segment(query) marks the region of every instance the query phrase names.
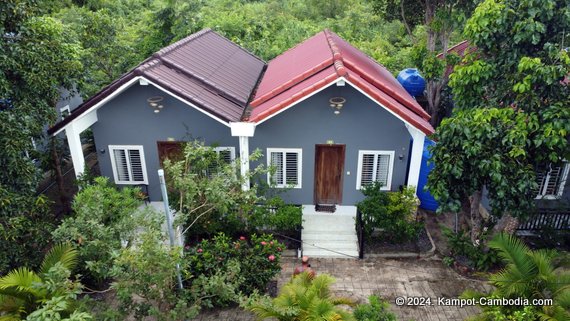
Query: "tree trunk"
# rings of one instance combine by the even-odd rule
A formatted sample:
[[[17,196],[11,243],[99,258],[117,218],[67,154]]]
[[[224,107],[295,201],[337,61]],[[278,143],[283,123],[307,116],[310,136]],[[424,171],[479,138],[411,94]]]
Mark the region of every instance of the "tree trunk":
[[[490,239],[491,239],[497,234],[503,232],[510,234],[514,234],[515,233],[518,226],[519,222],[518,218],[516,218],[507,213],[505,213],[494,226],[492,231],[491,232]]]
[[[65,186],[63,174],[61,168],[61,163],[57,147],[56,137],[52,137],[50,140],[50,147],[51,151],[52,165],[56,182],[58,189],[59,196],[62,207],[62,213],[56,213],[58,219],[62,218],[61,214],[66,215],[71,213],[70,199],[67,195],[65,190]]]
[[[481,234],[482,219],[481,215],[479,211],[480,204],[481,202],[482,194],[481,190],[480,190],[473,193],[470,197],[470,206],[471,228],[471,239],[474,245],[479,245],[479,238]]]

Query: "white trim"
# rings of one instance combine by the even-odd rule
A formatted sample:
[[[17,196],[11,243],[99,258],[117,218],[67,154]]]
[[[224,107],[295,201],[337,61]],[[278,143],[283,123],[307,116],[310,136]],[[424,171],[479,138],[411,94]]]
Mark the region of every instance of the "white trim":
[[[390,157],[388,172],[387,182],[386,186],[381,186],[380,190],[390,191],[391,187],[393,172],[393,167],[394,161],[395,151],[371,150],[359,150],[358,157],[358,164],[356,186],[356,190],[361,190],[362,184],[361,180],[362,172],[362,168],[363,156],[366,154],[370,154],[375,155],[374,159],[373,172],[373,181],[377,180],[376,179],[376,173],[377,167],[378,155],[389,155]]]
[[[412,187],[417,191],[417,185],[418,187],[420,173],[422,156],[425,143],[425,139],[426,135],[421,131],[407,124],[406,123],[406,127],[410,133],[412,137],[412,144],[410,158],[408,161],[409,163],[408,175],[407,186]]]
[[[298,157],[297,164],[297,172],[298,176],[297,178],[298,184],[293,186],[294,185],[287,184],[286,179],[286,158],[284,154],[283,159],[283,178],[284,184],[275,184],[275,187],[280,188],[287,188],[289,187],[297,189],[302,189],[302,148],[267,148],[267,152],[266,156],[267,162],[267,166],[270,167],[271,165],[271,153],[297,153]],[[271,186],[272,184],[270,174],[269,172],[267,175],[267,183]]]
[[[229,125],[231,129],[231,135],[234,136],[249,137],[253,137],[254,135],[256,123],[244,122],[230,122]]]
[[[81,115],[74,119],[69,123],[52,134],[52,136],[56,136],[56,135],[82,118],[87,114],[92,111],[99,108],[110,100],[124,91],[130,87],[142,77],[138,76],[132,79],[120,87],[108,96],[103,99],[99,102],[91,107]]]
[[[131,87],[134,83],[142,81],[151,84],[160,90],[166,93],[201,112],[208,116],[229,127],[229,123],[207,112],[193,104],[176,95],[142,76],[137,76],[132,79],[126,83],[121,86],[99,102],[92,106],[86,111],[81,115],[74,119],[69,123],[52,134],[53,137],[62,131],[75,122],[84,117],[88,113],[101,107],[109,101],[115,97],[120,94],[125,90]]]
[[[144,149],[142,145],[108,145],[108,152],[112,166],[113,176],[115,184],[122,185],[139,185],[144,184],[148,185],[148,177],[147,173],[145,160]],[[141,168],[143,176],[143,181],[136,181],[132,180],[128,181],[121,181],[118,179],[118,175],[113,152],[115,150],[138,150],[140,154],[141,158]],[[132,170],[130,166],[130,160],[126,154],[127,168],[129,172],[129,177],[133,178],[132,177]]]
[[[245,136],[239,136],[240,156],[240,172],[242,179],[242,191],[246,191],[250,189],[250,181],[248,176],[249,168],[250,170],[249,163],[249,137]]]
[[[145,78],[141,78],[139,81],[139,85],[143,86],[147,86],[149,84],[147,80]]]
[[[65,106],[59,108],[59,113],[61,121],[62,120],[67,117],[68,117],[71,112],[70,110],[70,106],[69,105],[65,105]],[[68,113],[64,116],[63,113],[66,112]]]
[[[269,116],[265,118],[260,121],[254,124],[259,125],[272,118],[289,109],[295,105],[311,97],[316,94],[333,85],[338,81],[338,79],[330,82],[330,83],[315,91],[288,105],[288,106]]]
[[[229,150],[230,152],[231,161],[233,162],[235,159],[235,147],[231,146],[220,146],[218,147],[213,147],[213,149],[219,156],[220,151],[225,151]]]
[[[397,118],[403,122],[407,125],[423,133],[423,131],[404,119],[388,108],[386,107],[357,86],[350,82],[350,81],[346,79],[344,80],[354,88],[370,99],[375,102],[380,106]],[[420,117],[422,116],[417,116]]]
[[[570,169],[570,164],[568,161],[564,160],[561,166],[563,166],[560,180],[559,181],[559,185],[556,190],[555,194],[546,194],[548,187],[548,182],[550,179],[550,170],[546,173],[546,177],[544,179],[545,185],[544,183],[543,188],[534,199],[539,200],[556,200],[561,198],[569,175]]]
[[[66,127],[65,132],[70,153],[72,160],[73,165],[76,178],[78,178],[84,173],[85,165],[85,161],[82,146],[80,139],[80,132],[77,131],[74,125]]]

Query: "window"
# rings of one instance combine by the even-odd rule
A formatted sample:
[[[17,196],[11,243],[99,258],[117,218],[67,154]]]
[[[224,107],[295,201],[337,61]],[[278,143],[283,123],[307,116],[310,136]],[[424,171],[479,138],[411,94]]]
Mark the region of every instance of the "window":
[[[68,105],[65,106],[60,108],[60,112],[61,120],[62,120],[67,117],[70,113],[70,106]]]
[[[285,149],[267,148],[267,155],[268,166],[272,166],[275,167],[274,175],[268,174],[268,183],[273,184],[277,187],[283,188],[286,187],[301,188],[302,176],[302,170],[301,166],[302,162],[302,149]]]
[[[391,190],[391,184],[394,156],[394,151],[359,151],[357,184],[355,188],[361,189],[365,186],[374,182],[375,181],[379,181],[382,185],[381,190]]]
[[[549,164],[545,166],[539,167],[536,172],[537,181],[538,185],[538,190],[536,190],[537,198],[541,198],[552,199],[557,198],[562,195],[563,191],[568,175],[570,168],[568,162],[564,162],[558,165]]]
[[[235,147],[214,147],[213,149],[217,154],[219,158],[220,161],[229,164],[233,162],[235,158]],[[211,177],[213,174],[217,173],[217,167],[219,163],[213,163],[211,164],[210,164],[206,172],[207,177]]]
[[[109,150],[111,161],[114,178],[116,184],[130,184],[134,185],[141,184],[148,184],[144,155],[143,146],[122,146],[110,145]]]

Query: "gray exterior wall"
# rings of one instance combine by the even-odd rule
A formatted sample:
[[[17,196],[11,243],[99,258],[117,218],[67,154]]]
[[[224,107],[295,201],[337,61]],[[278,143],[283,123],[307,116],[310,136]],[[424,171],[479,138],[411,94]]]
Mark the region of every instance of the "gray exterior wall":
[[[289,189],[281,196],[288,202],[298,204],[313,204],[315,144],[326,144],[328,140],[333,140],[335,144],[346,144],[343,184],[342,205],[352,205],[363,199],[362,192],[356,189],[359,150],[382,150],[395,152],[391,189],[396,190],[405,183],[407,172],[411,137],[403,122],[346,83],[344,87],[331,86],[257,126],[254,137],[250,138],[250,152],[259,147],[265,156],[268,148],[302,148],[302,189]],[[329,104],[329,99],[335,96],[346,97],[346,102],[339,115],[335,115]],[[260,160],[264,165],[267,161],[265,157]],[[252,168],[257,165],[252,163]]]
[[[159,165],[157,146],[157,141],[165,141],[172,138],[178,141],[187,141],[193,139],[203,139],[207,145],[230,146],[235,147],[236,156],[239,152],[238,138],[231,136],[230,128],[191,107],[168,95],[151,85],[145,86],[136,84],[113,99],[97,111],[98,121],[92,126],[97,152],[101,174],[110,177],[113,182],[113,174],[108,145],[142,145],[144,149],[144,154],[149,185],[149,194],[152,201],[162,200],[157,172]],[[146,101],[149,97],[158,95],[164,96],[163,110],[156,115]]]

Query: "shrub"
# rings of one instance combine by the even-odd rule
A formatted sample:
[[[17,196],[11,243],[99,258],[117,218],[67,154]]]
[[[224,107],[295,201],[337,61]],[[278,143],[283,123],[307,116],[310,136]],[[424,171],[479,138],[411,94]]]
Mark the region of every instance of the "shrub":
[[[470,237],[466,231],[461,230],[456,233],[444,226],[442,226],[442,233],[447,239],[451,251],[452,256],[456,258],[462,256],[469,260],[468,264],[473,268],[480,271],[485,271],[494,266],[499,262],[497,251],[492,248],[486,248],[482,245],[485,243],[486,236],[482,234],[482,242],[478,245],[473,244]]]
[[[53,239],[59,242],[67,241],[72,243],[78,251],[80,261],[85,262],[85,266],[80,266],[80,272],[92,280],[99,282],[109,277],[112,266],[112,252],[121,249],[122,245],[132,242],[136,228],[142,223],[135,215],[137,209],[141,204],[139,190],[131,188],[118,189],[109,183],[108,178],[98,177],[91,186],[87,186],[76,195],[72,205],[74,213],[73,217],[66,218],[62,223],[53,233]]]
[[[248,219],[250,228],[254,231],[278,231],[285,232],[298,230],[302,224],[302,210],[300,207],[286,204],[278,195],[266,201],[266,203],[253,207],[252,214]]]
[[[365,236],[368,238],[372,237],[375,230],[382,230],[381,237],[384,239],[396,242],[406,241],[416,239],[423,225],[416,220],[416,213],[418,202],[413,188],[405,188],[399,192],[384,192],[380,190],[381,185],[378,181],[365,187],[362,191],[366,198],[357,204],[358,208],[362,214]]]
[[[389,311],[389,303],[383,300],[379,297],[375,295],[368,296],[369,303],[365,304],[360,304],[355,308],[353,313],[356,320],[359,321],[396,321],[396,317],[395,314]]]
[[[235,241],[221,232],[211,240],[204,240],[194,247],[188,248],[186,252],[188,260],[188,272],[191,276],[188,280],[197,292],[211,292],[204,289],[205,282],[202,278],[214,278],[224,273],[231,276],[230,280],[237,291],[245,294],[249,294],[256,290],[264,291],[267,285],[281,270],[280,265],[281,252],[284,245],[273,239],[272,235],[252,235],[250,241],[242,237]],[[225,295],[206,302],[207,305],[225,305],[235,300],[231,296]]]
[[[146,230],[139,235],[137,244],[133,247],[122,249],[115,259],[115,263],[112,274],[116,280],[112,286],[116,290],[120,305],[120,309],[124,317],[132,312],[137,320],[143,319],[150,316],[160,320],[171,320],[190,319],[196,316],[198,308],[192,304],[188,304],[188,290],[178,290],[176,278],[177,268],[184,269],[180,248],[172,248],[166,244],[165,239],[161,232],[160,225]]]

